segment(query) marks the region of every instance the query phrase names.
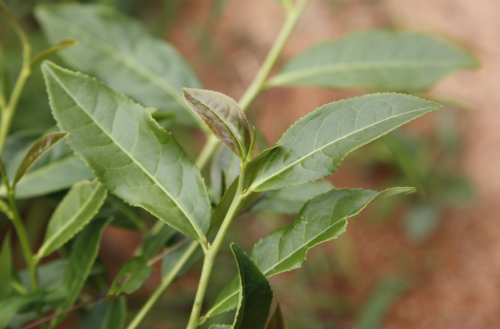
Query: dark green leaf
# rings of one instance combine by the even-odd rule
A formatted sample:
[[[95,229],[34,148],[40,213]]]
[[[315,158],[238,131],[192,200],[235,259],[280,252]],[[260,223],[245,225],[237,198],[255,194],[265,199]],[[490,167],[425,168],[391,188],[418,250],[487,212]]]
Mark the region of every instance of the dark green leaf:
[[[273,77],[269,82],[269,86],[286,86],[295,85],[316,86],[330,88],[375,87],[400,91],[418,90],[430,87],[442,78],[458,70],[477,68],[478,64],[477,60],[458,47],[435,37],[417,32],[396,32],[384,30],[355,33],[347,37],[317,45],[294,58],[283,67],[277,76]]]
[[[68,136],[68,132],[57,132],[50,134],[43,137],[33,144],[25,156],[18,168],[12,183],[13,186],[17,184],[20,180],[26,173],[28,170],[38,158],[63,139]]]
[[[404,280],[400,278],[389,278],[383,280],[378,287],[365,304],[362,309],[355,326],[356,329],[376,329],[381,328],[383,318],[388,309],[398,296],[407,289],[408,283]]]
[[[148,107],[154,107],[164,112],[175,113],[178,123],[193,125],[197,123],[197,119],[182,100],[181,87],[201,88],[201,84],[191,68],[174,48],[162,40],[155,38],[138,22],[108,7],[96,5],[72,4],[38,6],[34,12],[52,45],[67,37],[78,39],[79,45],[58,52],[63,59],[75,69],[97,77],[114,89],[134,99]]]
[[[97,218],[91,221],[74,239],[71,250],[71,254],[69,255],[67,268],[62,281],[62,290],[65,296],[64,300],[59,306],[57,311],[65,310],[73,305],[77,298],[89,274],[98,253],[102,233],[106,225],[110,222],[111,218]],[[53,320],[53,326],[61,322],[65,318],[62,316]]]
[[[146,260],[148,260],[156,254],[177,231],[163,222],[162,221],[158,221],[153,228],[149,231],[147,236],[144,239],[141,252],[141,256]]]
[[[280,304],[278,302],[276,309],[267,326],[266,329],[286,329],[286,325],[283,313],[282,312]]]
[[[215,153],[211,163],[210,174],[212,190],[211,194],[214,198],[216,202],[220,201],[228,187],[236,178],[239,174],[241,159],[238,157],[226,147],[220,147]]]
[[[126,262],[119,272],[116,276],[106,296],[118,296],[121,294],[130,294],[134,292],[141,287],[144,282],[148,279],[152,271],[152,267],[147,264],[146,260],[142,257],[134,257]]]
[[[106,301],[102,301],[97,303],[87,315],[84,320],[82,324],[81,329],[122,329],[125,323],[126,307],[125,301],[124,297],[122,297]]]
[[[334,187],[330,182],[323,182],[319,183],[313,182],[315,183],[308,183],[298,186],[294,186],[279,190],[266,193],[251,209],[253,211],[265,211],[277,214],[295,214],[299,212],[307,201],[322,193],[332,190]]]
[[[270,310],[273,297],[273,293],[269,284],[265,276],[243,250],[233,242],[231,248],[235,257],[238,267],[240,282],[240,289],[241,293],[233,329],[264,329]]]
[[[413,193],[415,188],[393,188],[380,192],[357,189],[351,189],[332,190],[316,197],[306,203],[293,224],[278,229],[259,241],[254,247],[250,256],[255,263],[267,278],[282,272],[300,268],[305,261],[308,250],[321,243],[336,238],[345,231],[347,224],[347,218],[355,216],[373,201],[401,193]],[[235,278],[223,290],[218,296],[206,317],[212,317],[234,309],[237,304],[239,291],[237,278]]]
[[[211,217],[209,197],[199,170],[192,164],[172,135],[161,128],[144,108],[96,80],[61,68],[51,63],[46,62],[42,66],[50,98],[50,102],[54,116],[62,128],[70,132],[67,142],[79,157],[83,159],[109,191],[133,206],[141,206],[185,235],[206,245],[206,234],[210,226]]]
[[[0,301],[10,296],[11,290],[11,284],[10,284],[12,276],[13,267],[12,266],[12,254],[10,240],[10,235],[9,233],[5,236],[0,253]]]
[[[428,112],[439,109],[441,105],[407,95],[387,93],[369,95],[336,102],[322,106],[298,121],[288,129],[279,142],[280,146],[273,149],[258,169],[249,189],[257,192],[282,188],[318,180],[328,176],[336,170],[345,156],[350,152],[402,125]]]
[[[236,101],[229,97],[221,93],[207,90],[183,88],[183,93],[185,101],[193,111],[209,128],[216,137],[220,140],[234,153],[241,159],[245,159],[248,153],[251,142],[251,135],[249,126],[246,117]]]
[[[142,219],[137,212],[138,209],[129,205],[125,203],[120,199],[110,194],[109,193],[105,203],[101,208],[97,216],[108,216],[113,217],[113,221],[109,224],[111,225],[123,228],[129,230],[133,230],[144,231],[145,227],[144,223]]]
[[[92,181],[85,181],[75,184],[57,207],[49,222],[43,243],[35,257],[38,260],[50,254],[62,246],[89,223],[92,218],[96,215],[103,203],[107,194],[106,188],[96,180]]]

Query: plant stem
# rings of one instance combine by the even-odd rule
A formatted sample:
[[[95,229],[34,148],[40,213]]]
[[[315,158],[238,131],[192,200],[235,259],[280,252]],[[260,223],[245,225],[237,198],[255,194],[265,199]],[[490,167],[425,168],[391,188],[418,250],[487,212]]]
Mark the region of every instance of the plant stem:
[[[233,200],[220,229],[214,241],[205,256],[201,277],[192,311],[187,329],[194,329],[198,328],[201,309],[207,286],[216,256],[221,246],[225,236],[234,218],[237,214],[238,209],[245,196],[243,193],[244,172],[246,163],[245,161],[240,167],[240,172],[237,190]]]
[[[178,274],[196,251],[200,245],[198,241],[192,241],[189,247],[185,253],[182,257],[171,270],[168,275],[163,278],[161,284],[148,300],[139,312],[134,318],[127,328],[128,329],[136,329],[139,325],[144,319],[149,312],[176,278]]]

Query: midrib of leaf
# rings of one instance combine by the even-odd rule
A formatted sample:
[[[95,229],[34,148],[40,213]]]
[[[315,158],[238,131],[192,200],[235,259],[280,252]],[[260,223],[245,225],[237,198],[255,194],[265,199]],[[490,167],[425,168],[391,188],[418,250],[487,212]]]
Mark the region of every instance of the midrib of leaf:
[[[202,101],[197,99],[195,100],[199,101],[202,104],[218,117],[225,125],[229,130],[237,142],[239,146],[241,151],[244,151],[244,148],[240,140],[237,136],[237,135],[232,128],[231,125],[228,124],[227,121],[222,118],[217,112],[212,110],[209,106]],[[192,96],[191,96],[191,97],[195,98]]]
[[[78,101],[76,98],[52,72],[52,70],[49,70],[54,78],[65,91],[90,119],[115,143],[123,152],[125,154],[157,185],[177,206],[187,218],[194,229],[198,235],[201,241],[205,242],[204,236],[199,230],[193,219],[188,215],[186,211],[170,193],[157,180],[151,173],[144,168],[140,162],[139,162],[120,145],[86,110]],[[136,137],[139,138],[139,136]]]
[[[289,73],[279,74],[269,80],[267,86],[275,86],[299,79],[315,76],[327,75],[336,72],[356,70],[380,69],[405,68],[405,67],[412,68],[418,68],[423,65],[429,68],[449,67],[451,64],[462,63],[463,61],[427,61],[398,61],[369,63],[363,62],[345,64],[327,65],[308,69],[304,69]]]
[[[120,62],[159,87],[167,93],[193,117],[197,123],[199,120],[185,103],[180,94],[167,82],[159,78],[152,72],[135,61],[125,56],[118,52],[113,48],[92,35],[92,34],[84,30],[77,25],[56,16],[51,18],[55,22],[64,24],[55,24],[61,29],[65,30],[64,23],[66,23],[72,29],[75,34],[80,34],[80,37],[93,47],[106,53],[111,57]]]
[[[93,191],[89,197],[84,203],[83,205],[72,218],[68,221],[58,230],[58,234],[53,235],[50,239],[43,243],[43,245],[38,252],[36,257],[39,257],[47,248],[55,239],[61,235],[61,231],[62,233],[68,226],[74,222],[75,218],[77,218],[89,203],[90,203],[100,187],[98,184],[97,186]]]
[[[321,147],[299,158],[290,164],[285,166],[281,169],[275,173],[265,178],[257,183],[253,183],[248,190],[253,190],[264,182],[265,182],[274,177],[298,163],[315,153],[322,150],[327,147],[344,139],[346,139],[352,135],[381,123],[398,117],[416,112],[424,111],[433,107],[427,107],[425,108],[419,108],[419,109],[403,113],[395,116],[391,116],[385,119],[364,127],[361,129],[356,130]],[[367,141],[362,145],[364,145],[377,138],[377,137]],[[398,127],[402,125],[401,123]]]

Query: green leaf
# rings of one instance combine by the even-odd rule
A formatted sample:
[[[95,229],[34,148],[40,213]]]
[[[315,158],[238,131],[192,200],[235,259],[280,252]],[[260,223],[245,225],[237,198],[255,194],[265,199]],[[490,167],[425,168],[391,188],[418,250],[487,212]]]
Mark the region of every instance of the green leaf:
[[[190,242],[183,245],[169,253],[167,256],[162,259],[162,277],[164,278],[172,273],[179,263],[183,258],[187,257],[194,242]],[[181,269],[176,275],[176,279],[181,277],[203,254],[202,248],[198,247],[189,258]]]
[[[363,307],[358,318],[355,329],[374,329],[381,328],[382,321],[385,314],[396,298],[404,292],[408,287],[408,282],[400,278],[385,278],[379,285],[373,294],[369,298]]]
[[[444,77],[458,70],[478,68],[478,61],[463,50],[454,45],[433,36],[417,32],[398,32],[383,30],[356,33],[346,37],[314,46],[286,63],[279,73],[269,81],[268,86],[290,86],[295,85],[324,87],[329,88],[374,87],[399,91],[418,90],[428,88]]]
[[[269,284],[265,276],[243,250],[233,242],[231,248],[235,257],[238,267],[240,282],[239,290],[241,291],[238,307],[233,328],[236,329],[264,329],[270,310],[273,297],[273,293]]]
[[[138,22],[108,7],[96,5],[69,4],[45,5],[36,7],[35,14],[51,44],[56,44],[62,39],[70,37],[79,41],[78,45],[59,52],[64,61],[77,70],[97,77],[115,90],[128,96],[148,107],[154,107],[160,111],[175,114],[178,123],[190,125],[197,125],[197,119],[182,100],[181,87],[201,88],[201,84],[192,70],[183,58],[173,47],[161,40],[156,38]]]
[[[145,259],[148,260],[156,254],[167,242],[177,231],[163,222],[162,221],[158,221],[153,228],[149,231],[147,235],[144,239],[141,252],[141,256]]]
[[[151,117],[147,110],[96,80],[61,68],[47,61],[42,66],[50,98],[50,102],[54,115],[60,127],[70,132],[67,142],[77,155],[83,159],[99,180],[111,192],[130,204],[144,208],[185,235],[206,245],[206,236],[211,222],[210,203],[206,187],[199,171],[191,162],[171,134],[162,129]]]
[[[81,329],[123,329],[125,322],[126,308],[125,299],[126,298],[122,297],[111,300],[98,302],[91,310],[87,315],[84,320],[82,324]]]
[[[236,178],[239,174],[241,159],[236,156],[233,152],[226,147],[220,147],[215,153],[212,160],[210,170],[211,185],[212,187],[211,195],[214,197],[216,202],[220,201],[228,187]]]
[[[11,291],[11,287],[10,283],[11,281],[13,268],[12,265],[12,253],[10,241],[10,235],[11,234],[7,233],[2,244],[2,248],[0,252],[0,301],[10,296]]]
[[[12,185],[16,185],[38,158],[63,139],[68,136],[68,132],[55,132],[42,137],[33,144],[23,159],[16,172]]]
[[[319,244],[336,238],[345,231],[347,224],[347,218],[355,216],[359,213],[369,204],[377,200],[397,194],[414,192],[415,188],[393,188],[380,192],[357,189],[347,189],[333,190],[317,196],[306,203],[300,212],[296,220],[290,225],[279,228],[262,239],[255,245],[250,256],[255,263],[267,278],[282,272],[300,268],[305,261],[308,250]],[[234,309],[237,304],[239,292],[237,276],[219,294],[206,317],[212,317]]]
[[[286,329],[286,325],[283,313],[280,304],[278,303],[274,313],[269,322],[266,328],[267,329]]]
[[[214,324],[210,326],[209,329],[230,329],[233,327],[230,325],[226,325]]]
[[[137,213],[137,208],[131,206],[126,204],[120,199],[110,194],[109,193],[105,203],[101,208],[97,216],[108,216],[113,217],[113,221],[109,225],[120,227],[128,230],[145,231],[145,225],[141,217]]]
[[[38,265],[36,269],[38,282],[38,288],[41,290],[57,290],[61,285],[62,280],[68,264],[66,260],[60,259],[39,265]],[[24,287],[30,287],[29,278],[29,274],[27,270],[18,271],[18,274],[20,281]]]
[[[388,93],[382,93],[363,96],[336,102],[322,106],[298,121],[288,129],[279,142],[280,146],[273,149],[258,169],[249,189],[257,192],[282,188],[318,180],[330,175],[337,169],[346,154],[400,126],[428,112],[440,109],[441,105],[414,97],[400,94]]]
[[[146,260],[142,257],[134,257],[126,262],[116,276],[106,296],[118,296],[122,294],[130,294],[134,292],[141,287],[144,282],[148,279],[152,272],[152,267],[147,264]]]
[[[298,186],[294,186],[279,190],[266,193],[251,209],[253,211],[264,211],[277,214],[297,214],[307,201],[318,195],[333,189],[335,187],[329,182],[323,182],[317,183],[313,183],[309,183]]]
[[[111,218],[105,217],[103,218],[97,218],[93,220],[75,237],[71,248],[71,252],[69,256],[67,268],[62,281],[62,290],[65,296],[64,300],[59,306],[57,311],[65,310],[73,305],[77,298],[89,274],[98,253],[101,237],[105,226],[110,222]],[[62,316],[53,320],[52,327],[61,322],[65,318]]]
[[[183,88],[184,99],[193,112],[209,127],[210,131],[241,159],[245,159],[249,151],[251,140],[250,128],[245,115],[235,100],[221,93],[207,90]]]
[[[97,213],[104,202],[106,198],[107,192],[106,188],[96,180],[92,181],[85,181],[75,184],[57,207],[48,224],[43,244],[35,257],[37,261],[58,249],[84,228]]]

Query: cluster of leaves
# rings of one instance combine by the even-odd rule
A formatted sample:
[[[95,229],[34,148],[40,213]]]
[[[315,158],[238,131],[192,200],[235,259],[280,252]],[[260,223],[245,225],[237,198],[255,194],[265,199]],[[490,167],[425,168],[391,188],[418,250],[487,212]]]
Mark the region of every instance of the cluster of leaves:
[[[2,202],[1,209],[12,221],[21,240],[24,233],[15,200],[70,189],[58,205],[48,224],[43,243],[33,256],[27,242],[22,245],[28,269],[24,274],[11,268],[10,238],[5,239],[0,256],[2,287],[0,294],[0,328],[19,325],[49,311],[56,312],[49,324],[56,327],[79,299],[84,304],[98,301],[83,321],[83,328],[122,328],[125,324],[126,305],[123,296],[136,291],[150,277],[153,263],[162,259],[164,289],[177,278],[201,255],[205,255],[202,277],[188,328],[195,328],[218,315],[237,308],[233,325],[214,325],[210,328],[286,328],[279,306],[268,323],[273,296],[267,277],[302,267],[310,248],[336,238],[345,231],[348,218],[355,216],[372,202],[397,194],[414,192],[413,188],[397,187],[380,192],[357,189],[336,189],[328,182],[317,182],[334,173],[348,153],[425,114],[441,108],[439,104],[399,93],[377,93],[331,103],[316,109],[290,127],[273,147],[258,146],[257,128],[251,129],[244,113],[249,101],[237,102],[222,93],[205,90],[190,66],[172,46],[156,38],[140,23],[108,7],[97,5],[66,4],[38,6],[35,13],[49,41],[56,45],[71,37],[79,45],[57,51],[70,70],[48,61],[41,65],[52,113],[58,124],[28,149],[21,149],[8,159],[0,194],[9,198],[9,204]],[[370,31],[356,34],[315,46],[288,61],[273,78],[266,79],[271,67],[262,73],[246,99],[254,99],[262,89],[283,86],[313,86],[329,88],[374,87],[378,89],[405,92],[427,88],[443,77],[460,69],[477,67],[476,61],[462,49],[434,37],[414,32]],[[201,305],[214,260],[232,220],[245,209],[298,215],[294,222],[263,237],[248,255],[236,244],[231,244],[239,274],[221,292],[209,310],[200,318]],[[105,293],[90,298],[81,292],[83,287],[99,269],[97,258],[100,238],[106,225],[120,222],[124,225],[145,231],[144,238],[134,257],[125,263]],[[200,170],[188,157],[176,139],[159,124],[166,118],[178,125],[198,128],[221,141],[226,147],[208,149],[205,158],[213,157],[209,187]],[[307,0],[294,5],[291,1],[282,1],[288,13],[285,31],[290,32]],[[133,207],[143,208],[159,220],[148,232]],[[161,289],[131,323],[128,328],[136,328],[153,303],[165,291]],[[39,262],[58,250],[66,259],[35,267]],[[57,278],[46,279],[57,265]],[[7,106],[2,115],[14,108]],[[166,246],[172,247],[158,254]]]

